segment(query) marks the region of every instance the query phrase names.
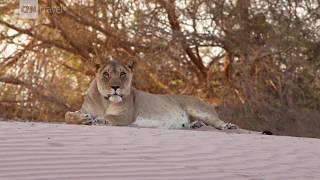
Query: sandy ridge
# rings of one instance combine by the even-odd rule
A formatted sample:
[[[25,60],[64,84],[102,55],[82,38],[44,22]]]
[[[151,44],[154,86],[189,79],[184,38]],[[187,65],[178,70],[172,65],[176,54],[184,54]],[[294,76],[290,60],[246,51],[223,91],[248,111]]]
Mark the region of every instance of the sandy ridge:
[[[12,122],[0,122],[0,179],[10,180],[61,179],[167,179],[293,179],[320,179],[320,139],[270,136],[247,134],[229,134],[221,132],[154,129],[121,127],[83,126],[55,124]]]

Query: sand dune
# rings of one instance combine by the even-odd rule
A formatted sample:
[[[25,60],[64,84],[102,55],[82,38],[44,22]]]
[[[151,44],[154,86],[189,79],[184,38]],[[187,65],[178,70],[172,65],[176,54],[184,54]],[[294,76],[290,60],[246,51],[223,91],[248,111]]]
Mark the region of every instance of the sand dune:
[[[320,139],[271,136],[248,134],[237,134],[212,131],[171,130],[121,127],[84,126],[57,124],[10,122],[0,122],[0,180],[7,180],[66,179],[70,180],[91,179],[135,179],[139,180],[162,179],[168,180],[187,179],[290,179],[320,179]]]

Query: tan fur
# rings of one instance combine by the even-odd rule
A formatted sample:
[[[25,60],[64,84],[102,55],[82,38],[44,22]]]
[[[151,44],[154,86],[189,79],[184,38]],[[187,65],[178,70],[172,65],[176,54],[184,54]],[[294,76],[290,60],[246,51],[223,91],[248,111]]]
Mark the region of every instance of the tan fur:
[[[96,78],[92,82],[84,99],[84,102],[80,110],[75,112],[67,112],[65,118],[67,123],[71,123],[82,124],[88,120],[88,117],[105,120],[107,124],[118,126],[131,126],[146,127],[169,128],[179,128],[188,127],[191,122],[198,120],[202,121],[209,125],[213,126],[219,129],[222,129],[231,124],[221,121],[213,107],[191,96],[169,95],[163,95],[153,94],[134,89],[131,84],[133,74],[130,68],[118,62],[111,62],[101,67],[97,72]],[[122,99],[120,102],[116,101],[112,102],[113,99],[107,98],[114,92],[111,87],[119,86],[120,95],[112,97],[118,100]],[[104,72],[108,72],[108,78],[104,77]],[[125,72],[126,79],[122,76]],[[236,127],[234,124],[232,127]]]

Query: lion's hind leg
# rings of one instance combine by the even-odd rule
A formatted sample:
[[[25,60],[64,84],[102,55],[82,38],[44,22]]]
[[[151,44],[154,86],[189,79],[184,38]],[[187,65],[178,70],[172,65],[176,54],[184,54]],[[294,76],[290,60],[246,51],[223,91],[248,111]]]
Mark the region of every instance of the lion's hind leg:
[[[207,126],[203,121],[195,120],[193,122],[192,120],[189,124],[189,128],[193,129],[197,129],[203,127],[203,126]]]
[[[236,129],[239,127],[231,123],[227,123],[221,120],[213,107],[208,104],[201,101],[195,98],[188,96],[177,96],[176,95],[175,100],[179,102],[189,116],[190,116],[191,124],[192,126],[192,122],[197,121],[201,121],[208,125],[215,127],[215,128],[223,130],[224,129]]]
[[[209,105],[205,104],[201,102],[203,104],[198,104],[197,106],[191,105],[193,106],[187,105],[185,109],[190,117],[195,120],[197,121],[201,121],[209,125],[221,130],[230,129],[238,129],[238,126],[234,124],[225,122],[221,120],[215,110]]]

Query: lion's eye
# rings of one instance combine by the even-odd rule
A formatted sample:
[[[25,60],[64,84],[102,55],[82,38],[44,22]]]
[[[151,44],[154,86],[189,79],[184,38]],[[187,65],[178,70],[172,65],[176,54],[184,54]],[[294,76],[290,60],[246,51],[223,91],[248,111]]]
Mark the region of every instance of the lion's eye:
[[[103,75],[105,78],[109,78],[109,73],[108,72],[104,72]]]
[[[121,79],[122,78],[126,77],[126,73],[125,72],[121,72],[120,75]]]

